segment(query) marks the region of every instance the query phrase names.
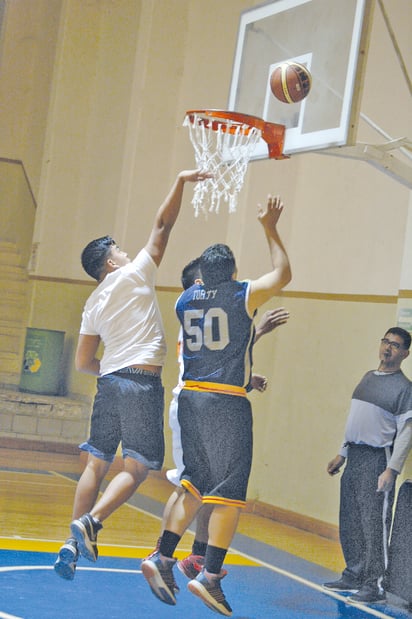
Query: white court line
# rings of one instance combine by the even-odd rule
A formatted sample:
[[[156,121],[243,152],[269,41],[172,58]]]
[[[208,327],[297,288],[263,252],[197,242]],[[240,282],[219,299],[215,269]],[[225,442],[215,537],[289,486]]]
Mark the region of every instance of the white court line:
[[[33,566],[29,565],[21,566],[4,566],[0,567],[0,572],[8,572],[42,570],[53,570],[55,567],[47,565]],[[82,567],[77,567],[77,571],[91,571],[100,572],[121,573],[142,574],[141,570],[124,569],[114,568],[104,568]],[[1,613],[0,616],[1,619]]]
[[[346,597],[332,591],[327,590],[322,586],[307,580],[297,575],[267,563],[257,558],[235,549],[232,546],[230,549],[238,554],[256,562],[270,570],[280,574],[307,586],[317,591],[341,601],[345,602],[348,607],[355,607],[364,612],[380,619],[393,619],[393,617],[362,604],[356,603],[349,603]]]
[[[13,615],[8,614],[1,611],[0,612],[0,619],[22,619],[24,618]]]

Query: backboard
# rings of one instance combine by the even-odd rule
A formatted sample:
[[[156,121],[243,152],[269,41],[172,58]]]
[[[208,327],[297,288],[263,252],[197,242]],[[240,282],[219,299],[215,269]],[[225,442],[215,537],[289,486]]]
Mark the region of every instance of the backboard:
[[[374,0],[274,0],[247,10],[241,14],[227,109],[260,117],[267,121],[282,124],[286,127],[284,155],[354,144],[355,140],[363,78]],[[312,75],[312,87],[307,97],[299,103],[286,104],[276,99],[271,91],[269,83],[271,73],[276,66],[285,61],[296,61],[307,66]],[[252,159],[268,158],[267,144],[261,139],[252,154]]]

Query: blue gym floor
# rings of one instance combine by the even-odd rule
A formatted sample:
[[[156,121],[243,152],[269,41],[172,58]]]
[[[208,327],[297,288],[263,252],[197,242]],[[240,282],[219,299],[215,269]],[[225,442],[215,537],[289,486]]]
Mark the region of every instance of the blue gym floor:
[[[186,618],[208,619],[216,615],[186,589],[187,579],[176,569],[176,580],[181,590],[178,596],[178,603],[174,607],[163,604],[154,597],[140,571],[140,560],[105,557],[100,557],[95,565],[81,559],[74,581],[64,581],[56,576],[52,567],[55,557],[52,553],[0,550],[0,619],[78,619],[84,617],[88,619],[119,619],[125,617],[152,617],[157,619]],[[343,595],[323,591],[319,584],[322,580],[321,576],[331,576],[328,572],[314,565],[311,581],[310,566],[304,561],[296,572],[289,572],[288,568],[296,567],[300,561],[294,557],[282,556],[281,561],[285,567],[264,565],[258,567],[229,565],[229,573],[223,582],[224,591],[233,609],[233,619],[300,619],[304,618],[357,619],[366,619],[370,617],[410,619],[412,615],[404,609],[382,604],[360,608],[346,603]]]

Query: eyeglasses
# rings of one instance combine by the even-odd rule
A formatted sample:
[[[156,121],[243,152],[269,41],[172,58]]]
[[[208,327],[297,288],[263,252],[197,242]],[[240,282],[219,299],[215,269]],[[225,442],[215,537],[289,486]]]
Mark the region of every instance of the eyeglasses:
[[[401,344],[395,341],[392,341],[386,338],[382,338],[381,341],[382,344],[388,346],[392,349],[394,350],[398,350],[401,348]]]

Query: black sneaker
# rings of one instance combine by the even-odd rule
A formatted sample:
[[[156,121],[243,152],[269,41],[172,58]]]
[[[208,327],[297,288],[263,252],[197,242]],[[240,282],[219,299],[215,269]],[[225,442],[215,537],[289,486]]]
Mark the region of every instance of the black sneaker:
[[[161,558],[160,552],[156,552],[153,556],[142,561],[141,567],[142,572],[150,587],[153,593],[158,599],[167,604],[172,605],[176,605],[176,599],[175,595],[178,590],[173,573],[173,567],[176,563],[176,559],[165,557]]]
[[[226,616],[232,616],[232,610],[227,601],[221,587],[220,582],[227,573],[224,569],[219,575],[211,574],[206,575],[204,568],[193,581],[192,579],[188,584],[188,588],[192,593],[196,595],[212,610]]]
[[[361,585],[354,580],[352,580],[346,577],[342,576],[341,578],[335,581],[327,582],[323,584],[324,588],[334,591],[343,592],[357,592]]]
[[[71,531],[78,544],[78,549],[81,555],[90,561],[96,562],[98,556],[97,539],[97,533],[103,526],[100,522],[89,514],[85,514],[78,519],[72,521],[71,526],[70,524]]]
[[[59,550],[58,557],[54,565],[55,572],[62,578],[68,580],[73,580],[75,575],[76,565],[79,554],[76,540],[73,538],[69,538]]]
[[[362,603],[367,604],[371,603],[386,602],[386,596],[385,592],[376,585],[369,584],[365,584],[358,592],[353,595],[349,597],[347,601],[355,603]]]

